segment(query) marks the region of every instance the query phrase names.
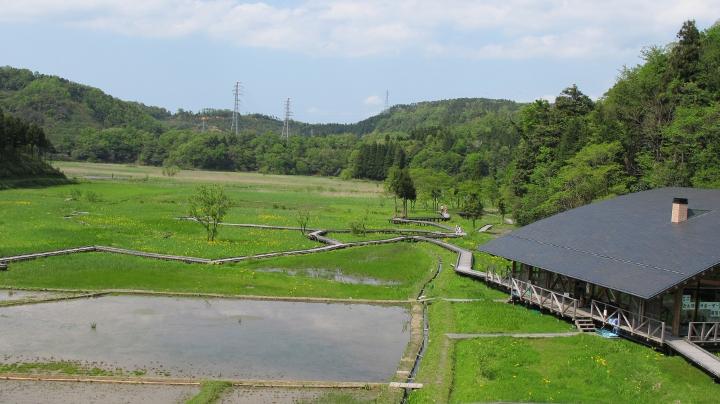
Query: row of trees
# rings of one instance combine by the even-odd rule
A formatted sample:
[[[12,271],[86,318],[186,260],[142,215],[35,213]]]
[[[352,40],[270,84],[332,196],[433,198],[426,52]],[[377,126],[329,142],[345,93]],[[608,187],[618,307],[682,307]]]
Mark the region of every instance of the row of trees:
[[[20,119],[9,115],[5,115],[0,109],[0,149],[4,155],[16,155],[21,153],[30,155],[35,157],[39,157],[52,150],[52,145],[47,138],[44,131],[38,126],[34,124],[30,124]]]
[[[0,109],[0,189],[17,186],[18,183],[39,185],[56,184],[64,181],[64,175],[44,161],[44,156],[54,148],[41,128],[36,125],[26,122],[18,118],[4,114]],[[14,180],[23,180],[18,182]]]
[[[353,154],[352,159],[351,174],[353,178],[360,178],[376,180],[384,180],[388,175],[390,169],[394,166],[401,167],[405,167],[406,163],[406,157],[403,147],[395,142],[391,141],[389,135],[384,143],[374,142],[361,144]]]
[[[349,155],[358,142],[355,135],[336,135],[304,137],[296,136],[285,142],[278,134],[268,133],[260,135],[244,132],[238,136],[224,132],[199,133],[192,130],[171,130],[158,134],[132,128],[111,128],[102,130],[86,129],[73,141],[71,158],[77,160],[123,163],[136,163],[159,166],[176,166],[188,169],[195,168],[234,171],[258,171],[266,173],[337,176],[346,167]]]

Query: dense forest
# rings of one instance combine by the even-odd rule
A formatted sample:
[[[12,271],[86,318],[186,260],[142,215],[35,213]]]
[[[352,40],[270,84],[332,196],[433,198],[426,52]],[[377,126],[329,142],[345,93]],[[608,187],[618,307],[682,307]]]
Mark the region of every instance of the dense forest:
[[[239,135],[229,132],[230,110],[171,111],[116,99],[93,88],[56,78],[9,67],[0,68],[0,107],[45,129],[57,148],[53,158],[288,174],[335,175],[392,182],[399,171],[410,176],[417,190],[417,199],[427,206],[436,206],[439,200],[461,209],[482,198],[486,205],[507,207],[522,224],[599,199],[628,192],[664,186],[720,187],[720,27],[715,26],[700,32],[691,20],[681,27],[675,43],[644,49],[642,65],[623,68],[614,86],[599,100],[593,101],[573,84],[560,92],[553,102],[541,100],[528,104],[478,98],[449,100],[394,106],[380,114],[354,124],[310,124],[292,121],[290,140],[280,139],[281,120],[260,114],[241,115]]]
[[[57,183],[64,179],[64,175],[43,161],[44,156],[54,148],[41,128],[34,124],[30,124],[16,117],[4,114],[0,109],[0,189],[20,185],[41,185],[47,183]]]
[[[714,26],[704,32],[699,32],[693,21],[687,21],[677,35],[677,41],[669,46],[647,48],[643,53],[644,64],[623,69],[616,83],[598,102],[594,103],[574,87],[566,89],[552,104],[540,100],[522,110],[518,119],[521,140],[515,152],[513,162],[502,178],[505,198],[510,200],[518,221],[525,223],[602,198],[618,194],[666,186],[720,187],[720,26]]]

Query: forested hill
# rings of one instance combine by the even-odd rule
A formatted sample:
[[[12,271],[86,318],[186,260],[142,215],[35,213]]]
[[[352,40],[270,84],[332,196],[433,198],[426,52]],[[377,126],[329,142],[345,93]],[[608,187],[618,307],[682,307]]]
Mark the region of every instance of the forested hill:
[[[24,186],[32,186],[58,184],[66,182],[65,176],[60,172],[46,163],[43,158],[53,147],[46,137],[42,129],[35,125],[9,115],[4,114],[0,108],[0,189]]]
[[[43,128],[51,140],[56,142],[67,136],[74,136],[81,130],[90,128],[97,129],[122,126],[127,126],[151,132],[159,132],[162,128],[159,120],[170,118],[170,113],[163,108],[149,107],[139,103],[123,101],[108,95],[98,89],[72,82],[63,78],[36,73],[23,69],[7,67],[0,67],[0,107],[13,115]]]
[[[102,129],[123,127],[158,133],[172,129],[201,130],[204,119],[206,128],[219,131],[229,131],[233,111],[212,109],[196,112],[180,110],[174,113],[160,107],[147,106],[141,103],[125,101],[113,97],[96,88],[76,83],[63,78],[6,66],[0,68],[0,107],[18,117],[38,125],[44,129],[51,140],[61,143],[84,129]],[[388,110],[359,122],[350,124],[315,124],[292,121],[292,133],[299,135],[312,135],[347,134],[364,135],[375,131],[392,132],[406,132],[420,127],[456,125],[469,122],[482,116],[489,111],[517,110],[521,105],[512,101],[477,98],[464,98],[393,106]],[[284,123],[276,117],[259,114],[241,114],[240,128],[244,131],[256,133],[281,132]]]
[[[525,223],[602,198],[623,193],[667,186],[720,187],[720,25],[699,32],[693,21],[686,21],[678,33],[676,42],[668,46],[648,48],[643,52],[644,64],[623,70],[617,82],[599,102],[594,102],[573,87],[565,90],[553,105],[541,100],[523,109],[518,120],[521,133],[521,140],[503,180],[505,198],[511,201],[519,222]]]

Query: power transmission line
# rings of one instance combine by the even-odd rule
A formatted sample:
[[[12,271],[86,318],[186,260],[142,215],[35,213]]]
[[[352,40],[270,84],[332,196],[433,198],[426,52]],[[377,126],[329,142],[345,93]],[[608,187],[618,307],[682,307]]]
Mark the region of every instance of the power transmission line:
[[[206,123],[208,119],[207,112],[207,108],[203,108],[201,111],[201,121],[202,125],[201,128],[201,132],[205,132],[206,130]]]
[[[239,116],[240,98],[242,95],[242,85],[239,81],[235,83],[233,90],[234,98],[234,108],[233,112],[231,128],[231,132],[234,131],[235,135],[238,136],[239,126]]]
[[[284,137],[287,143],[289,141],[289,137],[290,133],[289,129],[290,119],[292,115],[291,108],[291,99],[289,98],[288,97],[284,103],[285,112],[284,123],[282,132],[281,137]]]

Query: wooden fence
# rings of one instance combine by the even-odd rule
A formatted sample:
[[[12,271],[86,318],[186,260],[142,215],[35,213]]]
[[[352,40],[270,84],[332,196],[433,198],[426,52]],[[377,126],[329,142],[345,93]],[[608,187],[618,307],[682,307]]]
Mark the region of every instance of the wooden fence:
[[[689,325],[687,339],[692,342],[711,343],[716,343],[720,342],[720,322],[690,322]]]
[[[569,296],[522,281],[514,278],[510,278],[511,286],[511,293],[514,298],[518,298],[556,313],[564,317],[570,317],[574,320],[577,316],[578,300]]]
[[[618,329],[627,331],[634,335],[643,337],[663,344],[665,340],[665,322],[648,317],[605,303],[591,300],[591,317],[594,319]]]

